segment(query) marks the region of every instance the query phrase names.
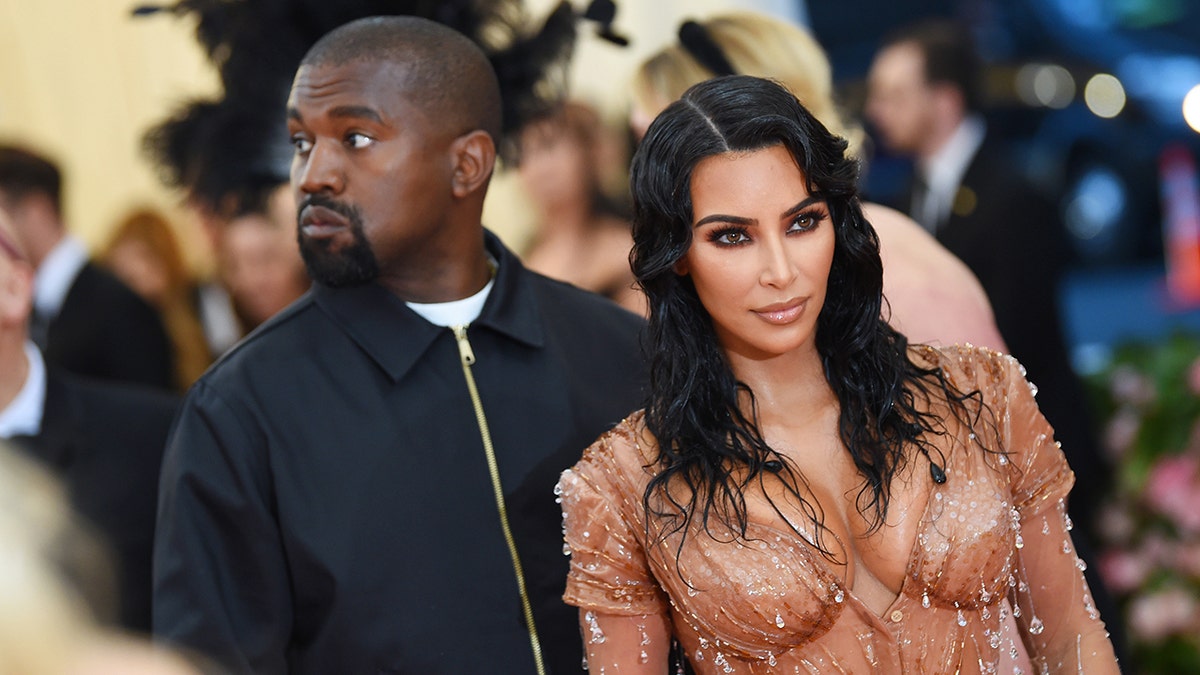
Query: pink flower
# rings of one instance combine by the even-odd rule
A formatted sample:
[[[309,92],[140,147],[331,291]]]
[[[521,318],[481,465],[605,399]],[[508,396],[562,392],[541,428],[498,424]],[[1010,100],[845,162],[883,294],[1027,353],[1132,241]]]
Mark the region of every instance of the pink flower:
[[[1189,390],[1195,395],[1200,396],[1200,358],[1198,358],[1188,367],[1187,380]]]
[[[1110,377],[1110,390],[1115,400],[1120,403],[1140,406],[1154,401],[1156,397],[1156,391],[1151,381],[1131,365],[1123,364],[1114,369]]]
[[[1096,521],[1098,531],[1106,542],[1112,544],[1123,544],[1129,541],[1134,535],[1136,531],[1136,524],[1130,512],[1130,506],[1122,500],[1105,503],[1102,507]]]
[[[1177,588],[1171,588],[1139,597],[1131,603],[1128,615],[1128,621],[1131,631],[1143,640],[1152,643],[1160,642],[1173,634],[1189,634],[1197,628],[1199,614],[1196,599],[1183,589]]]
[[[1146,481],[1144,491],[1144,498],[1148,506],[1158,512],[1172,519],[1179,529],[1185,532],[1200,532],[1200,458],[1189,455],[1162,458],[1154,464]]]
[[[1154,565],[1152,560],[1148,556],[1125,550],[1111,549],[1102,553],[1098,561],[1100,574],[1108,588],[1115,593],[1125,595],[1138,587],[1145,581]]]
[[[1122,406],[1113,416],[1106,427],[1103,440],[1109,458],[1114,461],[1118,461],[1128,454],[1140,430],[1142,419],[1137,410],[1128,406]]]
[[[1178,572],[1188,577],[1195,578],[1200,578],[1200,542],[1193,542],[1186,544],[1182,544],[1177,547],[1174,553],[1173,566]]]

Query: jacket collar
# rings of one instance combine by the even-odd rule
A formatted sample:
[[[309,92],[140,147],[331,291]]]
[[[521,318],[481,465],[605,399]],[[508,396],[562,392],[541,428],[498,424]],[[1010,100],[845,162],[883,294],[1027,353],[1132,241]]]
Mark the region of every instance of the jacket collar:
[[[334,289],[315,283],[312,291],[314,302],[395,382],[403,378],[416,364],[437,338],[449,330],[430,323],[408,308],[404,302],[379,285],[371,284],[354,288]],[[484,230],[485,246],[499,264],[495,283],[479,317],[472,325],[490,330],[530,347],[539,348],[545,344],[540,313],[527,272],[517,257],[490,231]]]

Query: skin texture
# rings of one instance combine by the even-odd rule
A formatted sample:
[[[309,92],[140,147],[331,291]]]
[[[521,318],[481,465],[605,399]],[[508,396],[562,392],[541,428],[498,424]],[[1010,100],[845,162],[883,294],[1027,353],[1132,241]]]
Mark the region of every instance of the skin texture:
[[[910,342],[936,345],[971,344],[1006,352],[1007,347],[997,328],[988,298],[978,280],[965,264],[936,241],[934,237],[903,213],[878,204],[866,203],[862,207],[880,239],[880,252],[884,267],[884,294],[890,310],[884,312],[890,324],[908,337]]]
[[[804,354],[806,358],[817,359],[815,333],[817,317],[822,306],[834,248],[833,230],[825,204],[809,193],[791,155],[780,145],[759,152],[717,155],[700,161],[692,177],[694,240],[678,271],[690,275],[700,299],[712,317],[718,338],[731,359],[758,361],[786,354]]]
[[[403,300],[426,303],[463,299],[482,288],[489,278],[478,215],[495,156],[494,144],[487,132],[449,129],[430,116],[411,95],[407,86],[408,66],[359,60],[343,64],[301,66],[289,100],[289,131],[296,149],[292,169],[292,182],[299,211],[299,236],[302,247],[313,247],[329,258],[342,258],[364,239],[379,267],[375,281]],[[354,220],[361,224],[361,237],[355,237]]]

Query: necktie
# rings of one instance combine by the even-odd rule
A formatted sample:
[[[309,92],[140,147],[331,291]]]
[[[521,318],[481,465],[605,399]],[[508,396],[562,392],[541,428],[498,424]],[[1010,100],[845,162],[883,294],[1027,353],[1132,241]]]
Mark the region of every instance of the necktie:
[[[50,320],[48,315],[35,309],[30,315],[29,326],[29,337],[44,353],[47,349],[48,335]]]
[[[939,219],[936,199],[923,175],[919,171],[913,177],[912,200],[909,214],[925,229],[931,233],[935,233]]]

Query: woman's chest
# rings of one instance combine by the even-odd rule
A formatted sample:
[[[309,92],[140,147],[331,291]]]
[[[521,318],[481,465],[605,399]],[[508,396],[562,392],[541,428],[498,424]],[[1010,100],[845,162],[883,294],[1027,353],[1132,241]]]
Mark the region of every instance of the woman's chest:
[[[997,601],[1008,588],[1016,529],[1006,485],[996,471],[962,471],[943,484],[909,494],[899,492],[888,519],[880,528],[812,527],[812,520],[823,515],[818,504],[806,511],[789,503],[779,510],[748,499],[746,536],[740,536],[710,519],[707,530],[695,522],[685,538],[675,533],[652,546],[650,556],[656,577],[667,590],[678,613],[700,635],[708,634],[750,653],[769,647],[794,648],[819,637],[831,628],[849,605],[856,609],[850,616],[881,615],[900,593],[919,599],[923,606],[968,608]],[[855,493],[844,496],[853,502]]]

